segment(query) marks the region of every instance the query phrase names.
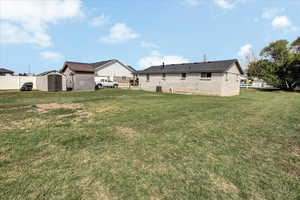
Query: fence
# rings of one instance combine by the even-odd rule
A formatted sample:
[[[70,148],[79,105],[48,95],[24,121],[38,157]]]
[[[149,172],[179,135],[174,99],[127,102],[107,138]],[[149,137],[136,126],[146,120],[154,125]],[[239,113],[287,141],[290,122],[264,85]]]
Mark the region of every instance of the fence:
[[[33,84],[33,89],[37,89],[36,84],[36,77],[34,76],[0,76],[0,90],[7,90],[20,89],[24,83],[28,82],[32,82]]]

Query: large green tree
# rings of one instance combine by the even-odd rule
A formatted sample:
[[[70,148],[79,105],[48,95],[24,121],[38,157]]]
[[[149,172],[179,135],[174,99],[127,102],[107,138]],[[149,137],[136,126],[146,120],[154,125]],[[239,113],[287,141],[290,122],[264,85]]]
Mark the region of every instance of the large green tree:
[[[263,80],[267,83],[275,87],[280,88],[286,90],[294,90],[300,83],[300,36],[299,38],[290,44],[287,40],[281,40],[271,43],[260,52],[261,59],[257,61],[250,62],[248,68],[248,73],[251,77],[255,77],[259,78]]]

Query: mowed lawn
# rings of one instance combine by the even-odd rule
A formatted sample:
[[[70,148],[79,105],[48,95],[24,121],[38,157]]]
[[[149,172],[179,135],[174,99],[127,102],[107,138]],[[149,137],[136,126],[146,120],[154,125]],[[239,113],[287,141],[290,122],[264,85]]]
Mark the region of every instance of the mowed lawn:
[[[243,90],[241,96],[231,97],[220,97],[162,94],[138,91],[130,91],[117,89],[92,92],[74,92],[56,93],[34,92],[0,92],[0,199],[152,199],[270,199],[300,199],[300,93],[266,92],[251,90]]]

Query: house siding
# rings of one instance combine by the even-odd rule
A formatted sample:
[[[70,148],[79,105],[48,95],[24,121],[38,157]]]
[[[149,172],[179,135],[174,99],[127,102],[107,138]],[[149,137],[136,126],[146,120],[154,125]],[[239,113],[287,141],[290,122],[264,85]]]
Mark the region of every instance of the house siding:
[[[102,69],[97,70],[96,73],[97,76],[105,76],[111,78],[112,81],[114,77],[123,77],[132,78],[134,77],[132,72],[122,65],[120,63],[116,62],[114,63],[109,65]]]
[[[221,95],[224,96],[230,96],[239,95],[240,93],[240,73],[236,64],[235,64],[231,66],[228,71],[224,73],[224,76],[222,80],[221,89]]]
[[[186,79],[182,81],[181,74],[166,74],[164,81],[162,75],[163,74],[149,74],[150,79],[151,80],[147,81],[147,74],[139,74],[139,85],[140,89],[150,91],[156,91],[157,86],[162,86],[162,92],[169,92],[173,91],[175,93],[188,93],[208,95],[224,96],[228,96],[239,95],[240,91],[240,72],[235,64],[223,73],[212,73],[211,79],[201,79],[201,73],[186,73]]]
[[[167,74],[164,81],[161,74],[150,74],[150,79],[148,83],[146,75],[140,75],[139,80],[140,88],[144,90],[152,91],[156,91],[156,86],[161,86],[163,92],[171,92],[172,90],[176,93],[190,93],[210,95],[221,95],[221,85],[223,74],[221,73],[212,73],[212,77],[208,80],[206,79],[202,79],[200,73],[193,73],[189,74],[186,74],[186,79],[182,81],[181,74]]]
[[[102,77],[107,77],[111,80],[117,82],[121,88],[126,88],[130,87],[130,79],[131,81],[134,77],[134,74],[128,69],[122,65],[118,62],[115,62],[109,65],[102,69],[96,70],[96,75]],[[126,77],[126,80],[122,80],[124,79],[121,77]]]

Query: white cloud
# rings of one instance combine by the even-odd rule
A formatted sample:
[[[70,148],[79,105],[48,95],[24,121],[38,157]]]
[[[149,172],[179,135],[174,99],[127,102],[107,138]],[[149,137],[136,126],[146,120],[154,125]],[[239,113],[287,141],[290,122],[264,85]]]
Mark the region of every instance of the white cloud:
[[[245,44],[247,45],[242,46],[239,51],[238,54],[239,57],[243,58],[250,55],[253,51],[253,46],[250,44]]]
[[[42,47],[47,47],[51,45],[51,38],[47,32],[48,25],[56,23],[60,20],[82,16],[83,15],[80,9],[81,5],[81,0],[60,0],[42,1],[34,0],[18,1],[0,0],[0,18],[2,26],[1,34],[7,36],[9,35],[10,39],[8,43],[30,43],[35,44]],[[4,38],[0,40],[2,42],[7,39]]]
[[[40,56],[45,59],[49,60],[58,61],[63,59],[65,57],[60,54],[52,51],[42,51],[44,52],[40,52]]]
[[[299,28],[295,26],[289,18],[288,16],[281,14],[286,10],[283,8],[271,8],[269,9],[265,9],[265,10],[262,14],[262,18],[270,21],[272,26],[274,30],[281,30],[285,32],[295,31]]]
[[[269,9],[265,9],[265,10],[262,14],[262,18],[265,19],[272,19],[276,16],[283,12],[284,10],[283,8],[279,9],[280,8],[271,8]]]
[[[235,6],[234,2],[233,2],[229,0],[214,0],[214,3],[218,6],[224,9],[228,9],[236,7]]]
[[[140,35],[135,32],[124,23],[116,23],[111,29],[109,35],[101,38],[100,40],[101,42],[110,43],[120,43],[124,42],[128,40],[134,39],[140,37],[138,36]]]
[[[141,47],[144,48],[158,48],[158,45],[148,42],[144,41],[143,40],[140,44]]]
[[[90,25],[92,26],[99,27],[104,25],[108,23],[109,21],[109,17],[108,17],[103,14],[102,15],[95,17],[91,20]]]
[[[293,31],[297,30],[297,26],[296,28],[287,16],[277,16],[273,19],[272,24],[273,28],[276,29],[280,29],[286,31]]]
[[[241,62],[242,66],[247,67],[250,62],[255,61],[258,59],[257,55],[255,54],[253,49],[253,45],[249,44],[247,44],[243,46],[239,49],[238,54],[239,58]]]
[[[142,66],[143,67],[148,67],[157,65],[161,65],[164,61],[165,64],[172,64],[187,63],[190,61],[182,56],[170,55],[165,56],[160,54],[161,53],[157,51],[153,51],[150,56],[142,58],[138,61],[138,65]]]

